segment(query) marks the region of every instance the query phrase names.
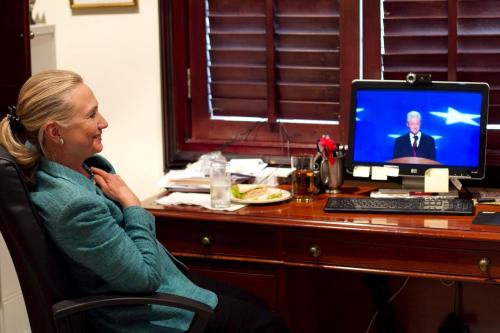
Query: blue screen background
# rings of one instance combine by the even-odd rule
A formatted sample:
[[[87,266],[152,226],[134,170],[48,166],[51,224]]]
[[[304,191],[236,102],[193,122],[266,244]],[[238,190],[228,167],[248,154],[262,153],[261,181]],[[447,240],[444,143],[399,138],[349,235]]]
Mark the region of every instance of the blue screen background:
[[[436,145],[436,160],[447,166],[458,166],[477,167],[479,162],[480,116],[472,119],[477,125],[467,123],[463,121],[447,124],[447,119],[431,113],[436,112],[449,113],[449,107],[463,114],[481,116],[481,93],[477,92],[437,91],[376,90],[360,89],[356,92],[356,120],[354,133],[353,162],[382,163],[392,159],[394,144],[396,137],[409,132],[406,123],[406,116],[408,112],[414,110],[422,115],[421,132],[434,137]]]

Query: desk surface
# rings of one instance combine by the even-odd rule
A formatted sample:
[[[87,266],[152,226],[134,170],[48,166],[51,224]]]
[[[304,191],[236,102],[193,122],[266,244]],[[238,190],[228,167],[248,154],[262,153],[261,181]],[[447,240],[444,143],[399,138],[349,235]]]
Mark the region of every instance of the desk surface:
[[[144,201],[144,207],[153,212],[155,216],[183,219],[194,219],[204,221],[233,222],[272,225],[277,225],[287,227],[301,227],[325,229],[340,229],[372,233],[417,235],[423,237],[452,238],[478,240],[500,241],[500,226],[472,225],[473,216],[414,215],[384,214],[324,213],[323,208],[329,195],[323,194],[315,197],[313,203],[297,203],[292,200],[283,203],[260,205],[251,205],[234,212],[211,211],[197,206],[162,206],[155,203],[157,196]],[[366,196],[376,187],[368,187],[348,186],[343,188],[343,193],[337,196]],[[477,205],[475,211],[500,211],[500,206],[486,205]]]

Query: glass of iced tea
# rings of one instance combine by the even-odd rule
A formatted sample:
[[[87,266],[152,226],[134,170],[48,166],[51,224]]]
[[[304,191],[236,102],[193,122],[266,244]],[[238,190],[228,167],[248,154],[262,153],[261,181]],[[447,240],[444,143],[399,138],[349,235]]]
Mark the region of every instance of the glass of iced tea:
[[[291,166],[294,170],[292,174],[292,194],[296,201],[305,203],[312,202],[313,198],[313,194],[315,189],[314,180],[314,175],[312,166],[313,160],[313,156],[309,154],[301,154],[299,155],[293,155],[291,158]]]

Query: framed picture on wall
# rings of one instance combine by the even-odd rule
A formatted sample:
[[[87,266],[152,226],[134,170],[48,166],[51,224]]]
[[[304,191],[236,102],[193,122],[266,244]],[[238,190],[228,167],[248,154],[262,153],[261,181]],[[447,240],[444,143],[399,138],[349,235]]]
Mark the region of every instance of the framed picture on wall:
[[[130,7],[137,6],[137,0],[70,0],[70,5],[72,9],[87,8],[95,8],[116,7]]]

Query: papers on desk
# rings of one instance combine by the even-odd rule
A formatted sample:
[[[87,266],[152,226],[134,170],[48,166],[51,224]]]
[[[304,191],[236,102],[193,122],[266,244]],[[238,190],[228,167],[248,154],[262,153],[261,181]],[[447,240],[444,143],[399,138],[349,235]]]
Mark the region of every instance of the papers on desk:
[[[257,174],[255,179],[255,183],[260,184],[264,184],[268,186],[277,186],[278,184],[277,178],[286,178],[293,172],[293,168],[271,167],[267,167]]]
[[[285,168],[267,167],[267,163],[265,163],[260,159],[234,159],[229,161],[230,171],[231,171],[232,183],[254,183],[265,184],[271,186],[277,185],[276,177],[286,177],[292,173],[292,168]],[[210,188],[208,176],[202,171],[197,163],[189,164],[184,170],[171,170],[159,180],[158,187],[164,188],[169,191],[176,192],[209,193]]]
[[[208,178],[202,173],[198,171],[189,170],[189,169],[182,170],[171,170],[164,176],[159,180],[158,187],[164,188],[168,190],[183,192],[209,192],[209,182]]]
[[[233,159],[229,161],[230,172],[233,173],[246,175],[253,176],[257,176],[263,170],[267,167],[267,163],[264,163],[262,159]]]
[[[215,208],[211,207],[211,202],[209,194],[197,193],[184,193],[174,192],[157,200],[158,204],[169,206],[170,205],[196,205],[201,206],[207,209],[214,210],[234,211],[242,208],[246,206],[242,204],[237,204],[231,203],[229,207],[225,208]]]
[[[459,198],[458,191],[438,192],[425,192],[416,190],[394,189],[380,189],[370,193],[370,197],[377,198],[413,198],[417,197],[452,198]]]
[[[202,177],[195,173],[191,174],[182,170],[171,170],[162,178],[158,184],[158,186],[164,188],[168,191],[173,192],[210,193],[210,181],[208,177],[204,176]],[[231,174],[231,183],[242,183],[252,181],[254,177],[245,175]]]

